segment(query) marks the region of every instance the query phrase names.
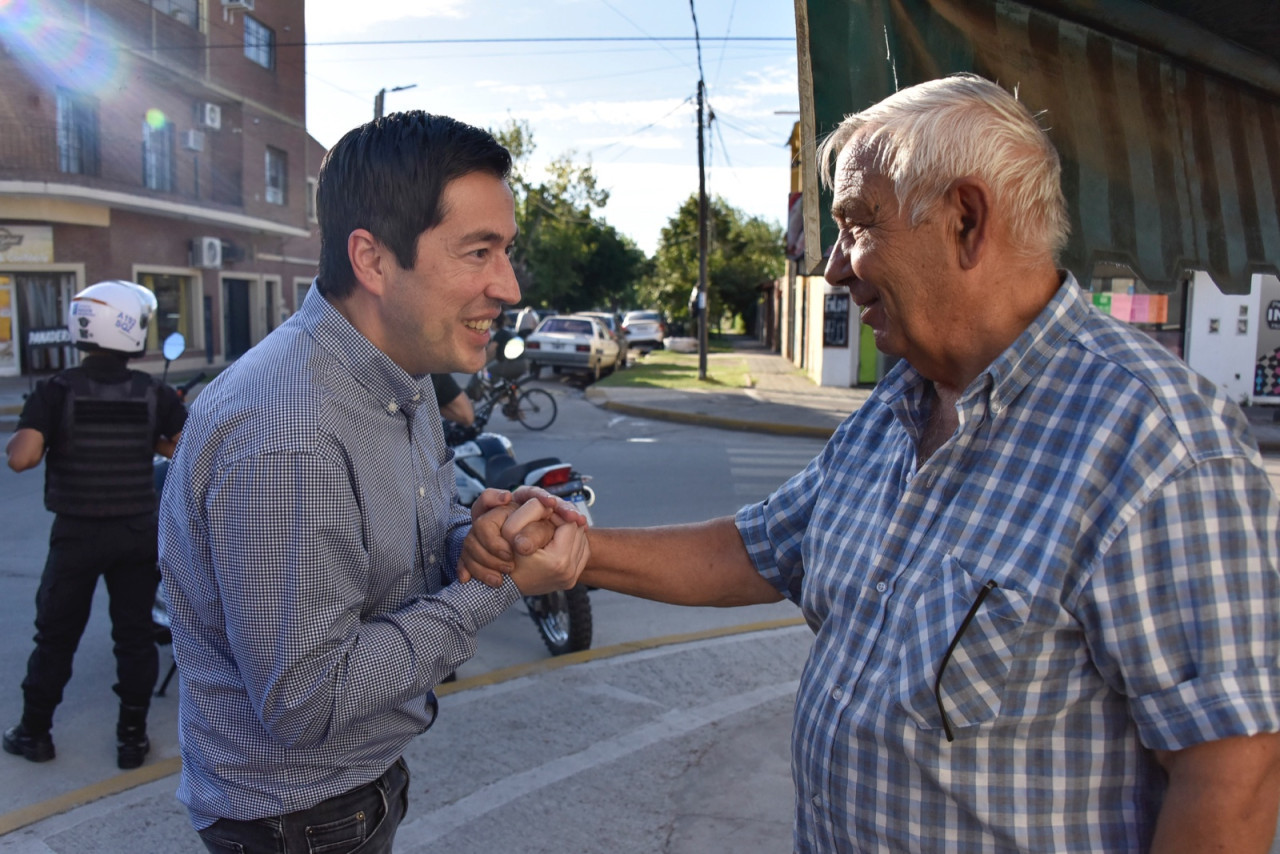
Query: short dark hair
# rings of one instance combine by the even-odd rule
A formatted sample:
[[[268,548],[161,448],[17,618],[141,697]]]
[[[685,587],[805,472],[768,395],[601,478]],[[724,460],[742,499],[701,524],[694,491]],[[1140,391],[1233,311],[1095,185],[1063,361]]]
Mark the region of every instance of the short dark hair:
[[[344,299],[356,287],[347,247],[348,237],[354,229],[364,228],[394,252],[400,268],[411,269],[415,266],[417,239],[425,231],[439,224],[447,213],[440,202],[445,187],[454,179],[475,172],[484,172],[506,181],[512,167],[511,155],[489,132],[448,117],[415,110],[388,115],[349,131],[327,152],[320,166],[317,183],[317,213],[320,226],[321,244],[317,286],[326,297]]]

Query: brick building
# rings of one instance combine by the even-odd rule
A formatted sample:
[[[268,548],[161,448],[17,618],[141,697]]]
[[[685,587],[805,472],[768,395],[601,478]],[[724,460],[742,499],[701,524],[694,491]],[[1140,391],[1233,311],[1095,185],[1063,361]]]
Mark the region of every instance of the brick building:
[[[59,338],[69,298],[85,286],[106,279],[132,279],[156,291],[160,309],[149,351],[174,330],[187,336],[186,365],[225,363],[243,353],[292,312],[314,276],[320,242],[314,216],[314,184],[324,149],[307,134],[305,125],[304,0],[176,0],[13,0],[0,10],[0,116],[0,375],[44,373],[75,361],[76,353]]]

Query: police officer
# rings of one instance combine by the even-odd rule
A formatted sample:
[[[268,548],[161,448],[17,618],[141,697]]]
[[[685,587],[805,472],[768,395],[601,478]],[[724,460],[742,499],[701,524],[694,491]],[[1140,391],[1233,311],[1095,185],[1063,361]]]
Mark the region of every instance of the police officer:
[[[35,467],[45,455],[45,506],[55,514],[48,556],[36,598],[36,646],[27,663],[22,721],[3,734],[3,750],[37,763],[54,759],[55,751],[50,732],[53,714],[71,674],[72,660],[85,627],[98,577],[104,577],[109,595],[120,707],[117,729],[118,767],[138,768],[149,749],[145,721],[159,666],[151,609],[158,585],[156,508],[157,500],[153,477],[153,452],[171,456],[187,414],[176,391],[141,371],[128,369],[128,359],[142,354],[157,305],[153,292],[132,282],[107,281],[83,289],[71,302],[68,324],[73,341],[86,354],[81,365],[63,371],[38,384],[26,401],[17,430],[6,445],[8,464],[16,472]]]

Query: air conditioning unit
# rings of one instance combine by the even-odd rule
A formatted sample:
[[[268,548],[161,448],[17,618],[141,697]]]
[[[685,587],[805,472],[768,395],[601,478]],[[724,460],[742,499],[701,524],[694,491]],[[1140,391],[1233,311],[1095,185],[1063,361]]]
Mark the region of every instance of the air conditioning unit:
[[[215,269],[222,267],[222,242],[218,237],[205,236],[194,239],[191,246],[192,266]]]
[[[186,130],[182,137],[182,143],[184,148],[191,151],[200,152],[204,150],[205,146],[205,134],[201,131],[193,129]]]
[[[207,102],[202,102],[197,105],[197,123],[201,126],[213,130],[218,130],[221,125],[221,110],[219,105]]]
[[[247,11],[254,11],[254,0],[221,0],[222,6],[227,9],[237,9]]]

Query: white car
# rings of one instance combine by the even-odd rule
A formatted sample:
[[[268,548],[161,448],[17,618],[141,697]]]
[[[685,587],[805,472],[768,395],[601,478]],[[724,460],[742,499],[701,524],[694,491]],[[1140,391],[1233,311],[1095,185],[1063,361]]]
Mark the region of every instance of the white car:
[[[663,349],[666,332],[665,322],[660,312],[647,310],[628,311],[622,318],[622,329],[627,338],[630,347],[645,352],[654,349]]]
[[[551,366],[556,373],[564,371],[590,374],[594,379],[611,372],[617,366],[621,351],[617,340],[598,319],[584,315],[558,315],[543,320],[534,332],[527,336],[525,356],[529,361],[531,374],[535,377],[539,376],[542,366]]]

